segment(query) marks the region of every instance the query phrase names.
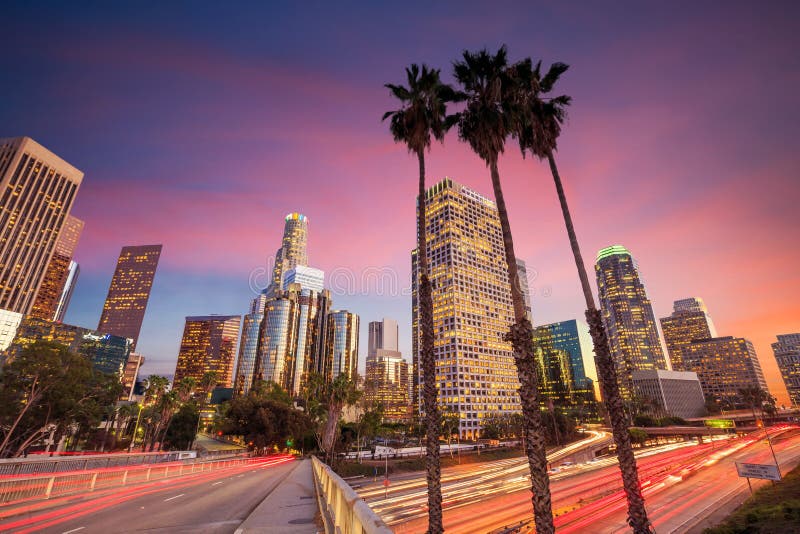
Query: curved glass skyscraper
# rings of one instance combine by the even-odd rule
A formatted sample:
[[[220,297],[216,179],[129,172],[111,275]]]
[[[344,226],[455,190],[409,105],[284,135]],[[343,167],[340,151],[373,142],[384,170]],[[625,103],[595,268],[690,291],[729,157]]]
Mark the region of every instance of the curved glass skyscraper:
[[[359,326],[359,316],[346,310],[333,310],[328,314],[326,340],[326,360],[323,374],[330,380],[344,373],[354,379],[357,373]]]
[[[275,264],[273,269],[272,284],[275,290],[281,288],[283,275],[289,270],[299,266],[308,266],[307,242],[308,234],[308,218],[302,214],[294,212],[286,215],[284,230],[281,247],[276,251]]]

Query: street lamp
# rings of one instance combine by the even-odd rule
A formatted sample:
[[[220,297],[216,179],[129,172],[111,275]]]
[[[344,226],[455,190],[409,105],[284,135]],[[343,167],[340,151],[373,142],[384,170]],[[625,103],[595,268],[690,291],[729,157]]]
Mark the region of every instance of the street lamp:
[[[139,426],[140,419],[143,407],[140,403],[139,405],[139,409],[136,422],[134,431],[131,439],[131,443],[129,445],[128,453],[131,453],[134,445]]]

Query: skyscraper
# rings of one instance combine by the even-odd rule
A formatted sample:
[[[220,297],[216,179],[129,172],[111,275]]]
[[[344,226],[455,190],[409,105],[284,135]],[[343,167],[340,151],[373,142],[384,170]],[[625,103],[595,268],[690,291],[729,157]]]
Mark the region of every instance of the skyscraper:
[[[295,283],[300,284],[303,288],[321,292],[324,288],[324,271],[311,267],[298,265],[284,272],[282,289],[286,289],[291,284]]]
[[[675,301],[673,313],[668,317],[660,318],[661,325],[673,370],[684,370],[682,350],[694,340],[705,339],[715,337],[716,333],[703,301],[699,298],[691,298]]]
[[[354,380],[357,374],[359,329],[359,316],[346,310],[331,310],[327,317],[327,330],[325,338],[326,348],[322,371],[323,375],[329,380],[334,379],[341,374],[345,374]]]
[[[706,401],[717,401],[721,406],[747,408],[739,392],[740,390],[750,388],[760,388],[767,391],[767,385],[753,345],[749,340],[727,336],[693,341],[682,349],[683,363],[687,371],[695,372],[699,378]]]
[[[276,252],[271,286],[273,291],[281,288],[284,274],[289,270],[299,265],[308,266],[307,242],[308,236],[308,218],[301,214],[294,212],[286,215],[284,230],[281,247]]]
[[[298,283],[288,285],[287,290],[279,290],[266,300],[254,369],[254,379],[275,382],[292,395],[297,396],[301,394],[305,378],[309,372],[323,372],[325,356],[324,336],[326,329],[326,315],[330,305],[330,295],[327,290],[319,291],[304,288]]]
[[[535,355],[539,379],[539,389],[543,400],[547,399],[562,406],[570,404],[573,399],[575,381],[572,371],[570,353],[560,348],[556,347],[552,330],[546,327],[539,327],[534,329],[534,341]]]
[[[69,215],[60,232],[55,248],[44,277],[36,296],[30,314],[35,317],[48,320],[54,320],[67,282],[70,275],[70,269],[74,253],[85,223],[81,220]]]
[[[374,405],[382,404],[384,421],[392,422],[403,422],[409,420],[409,398],[408,365],[398,350],[398,340],[399,334],[398,325],[395,320],[385,318],[381,321],[374,321],[369,323],[368,349],[365,372],[365,400]]]
[[[124,367],[122,378],[123,390],[120,400],[124,400],[131,401],[133,396],[135,385],[137,381],[139,372],[145,361],[145,357],[143,355],[131,352]]]
[[[385,318],[380,321],[373,321],[368,324],[368,351],[367,358],[376,354],[377,349],[382,349],[396,351],[398,350],[398,346],[399,330],[397,321]]]
[[[772,349],[786,387],[790,397],[791,403],[796,407],[800,406],[800,333],[792,333],[794,334],[777,335],[777,342],[772,344]]]
[[[232,387],[233,379],[234,361],[236,357],[239,330],[241,319],[240,315],[211,315],[207,316],[194,316],[186,317],[185,327],[180,347],[174,378],[175,383],[185,377],[193,377],[199,384],[206,372],[215,372],[217,379],[216,385],[222,387]]]
[[[442,409],[458,415],[460,436],[471,439],[480,436],[481,421],[489,414],[508,413],[520,410],[518,392],[519,384],[511,347],[503,338],[513,321],[513,315],[508,272],[499,217],[495,203],[476,192],[447,178],[427,190],[425,197],[427,212],[428,259],[433,292],[434,349],[436,362],[436,377],[424,377],[419,364],[420,335],[418,317],[416,251],[412,252],[413,401],[418,414],[420,393],[425,380],[436,379]]]
[[[130,246],[123,247],[111,282],[98,327],[99,331],[133,339],[134,350],[139,336],[162,247],[158,245]]]
[[[532,322],[532,311],[531,298],[528,280],[527,267],[525,262],[517,257],[517,262],[518,276],[520,283],[520,288],[523,295],[527,318]]]
[[[652,402],[650,410],[652,414],[659,417],[670,416],[685,418],[701,417],[707,414],[702,388],[696,373],[683,371],[651,370],[634,370],[633,375],[634,390],[639,398]]]
[[[0,330],[0,350],[5,349],[10,343],[23,316],[29,314],[36,295],[44,277],[60,233],[70,212],[83,177],[83,173],[28,137],[0,139],[0,256],[0,307],[3,326]]]
[[[638,267],[628,250],[619,244],[599,250],[595,267],[602,315],[607,332],[612,355],[616,365],[621,395],[625,398],[630,398],[632,394],[632,374],[633,370],[668,369],[663,353],[651,304],[640,277]]]
[[[58,322],[63,322],[65,316],[75,288],[80,272],[80,268],[78,263],[72,260],[69,265],[67,277],[57,305],[54,320]]]
[[[234,383],[234,395],[246,395],[252,386],[258,350],[259,333],[264,316],[264,311],[267,300],[266,295],[260,293],[251,303],[249,313],[244,316],[239,346],[239,354]]]
[[[593,381],[587,376],[584,364],[584,357],[591,361],[593,350],[587,324],[574,320],[569,320],[540,326],[534,330],[547,331],[550,337],[545,340],[556,350],[563,351],[567,354],[572,382],[571,389],[575,391],[593,392]]]

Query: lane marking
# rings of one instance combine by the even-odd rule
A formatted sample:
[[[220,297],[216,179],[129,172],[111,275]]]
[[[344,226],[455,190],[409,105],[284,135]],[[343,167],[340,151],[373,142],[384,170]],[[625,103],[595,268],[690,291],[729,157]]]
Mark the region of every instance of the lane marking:
[[[223,481],[219,481],[214,483],[210,484],[213,486],[215,486],[223,483]]]
[[[180,497],[184,496],[186,494],[180,494],[166,499],[164,499],[164,502],[167,502]]]
[[[86,528],[85,526],[83,526],[67,531],[66,531],[61,534],[69,534],[82,530]]]
[[[244,476],[244,474],[241,474],[236,477],[239,478],[240,478]]]

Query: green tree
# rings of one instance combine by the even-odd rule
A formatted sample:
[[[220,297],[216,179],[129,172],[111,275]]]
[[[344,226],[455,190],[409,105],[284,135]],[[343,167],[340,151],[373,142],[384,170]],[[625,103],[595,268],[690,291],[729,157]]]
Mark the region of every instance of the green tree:
[[[192,402],[187,402],[181,406],[173,416],[169,425],[165,432],[163,440],[163,448],[167,450],[188,450],[194,440],[199,416],[199,411],[197,405]]]
[[[432,288],[429,277],[427,255],[425,161],[425,150],[430,149],[432,137],[442,143],[445,134],[454,121],[447,114],[447,103],[459,100],[461,96],[447,85],[441,82],[439,70],[413,64],[406,71],[408,87],[400,85],[386,84],[392,95],[401,102],[400,109],[383,114],[383,120],[390,118],[390,130],[395,141],[406,145],[409,151],[417,156],[419,167],[417,223],[417,261],[421,348],[420,353],[423,381],[423,406],[426,424],[426,459],[429,519],[428,532],[432,534],[443,532],[438,434],[439,430],[439,415],[435,377]]]
[[[463,60],[454,64],[455,76],[467,97],[465,109],[461,112],[458,121],[459,137],[468,144],[489,168],[502,231],[515,321],[506,339],[512,343],[515,362],[521,386],[519,390],[527,437],[526,448],[532,484],[531,493],[536,530],[541,534],[552,533],[554,529],[545,444],[538,387],[538,378],[534,354],[532,325],[527,316],[521,284],[519,278],[512,234],[498,169],[498,157],[504,150],[506,139],[512,132],[516,119],[513,114],[514,107],[510,105],[506,50],[505,45],[494,55],[485,50],[475,53],[463,51]]]
[[[518,140],[523,154],[529,152],[537,158],[547,160],[553,177],[574,258],[587,307],[586,315],[594,345],[595,359],[604,401],[611,420],[618,459],[628,503],[628,521],[636,534],[652,532],[640,486],[622,399],[619,393],[616,371],[600,312],[596,307],[554,155],[561,130],[571,98],[567,95],[549,96],[557,82],[568,66],[562,63],[555,63],[542,75],[540,62],[534,68],[529,58],[514,65],[510,71],[513,89],[509,99],[515,108],[512,132]]]
[[[72,352],[67,347],[56,343],[39,341],[23,349],[15,359],[4,366],[0,380],[0,457],[20,456],[30,446],[52,431],[56,437],[76,430],[78,435],[88,435],[96,429],[108,406],[113,405],[121,390],[113,385],[118,379],[93,370],[91,363],[86,357]]]
[[[247,395],[236,397],[229,402],[224,411],[220,429],[224,434],[242,436],[249,445],[257,449],[262,449],[274,447],[283,448],[287,447],[287,442],[301,439],[312,430],[313,424],[310,417],[306,413],[286,404],[268,397],[258,390],[250,390]]]

